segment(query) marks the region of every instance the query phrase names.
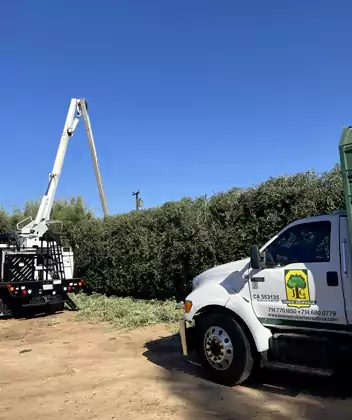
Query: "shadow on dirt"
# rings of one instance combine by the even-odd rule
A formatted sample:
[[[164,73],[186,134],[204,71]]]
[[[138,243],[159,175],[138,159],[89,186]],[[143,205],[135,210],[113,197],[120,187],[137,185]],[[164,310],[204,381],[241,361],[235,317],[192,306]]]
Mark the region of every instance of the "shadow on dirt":
[[[278,420],[283,419],[300,418],[308,420],[316,420],[328,415],[340,420],[352,419],[352,403],[347,399],[352,398],[352,388],[348,383],[348,378],[342,383],[325,376],[299,373],[288,371],[281,371],[262,369],[248,382],[240,386],[232,388],[219,385],[207,380],[207,376],[203,368],[196,363],[194,352],[192,350],[187,358],[182,355],[180,339],[178,334],[172,336],[151,341],[145,344],[146,350],[143,354],[149,361],[170,371],[165,380],[172,394],[179,396],[192,406],[193,412],[202,412],[202,418],[232,419],[267,418]]]
[[[24,320],[36,318],[43,318],[48,317],[48,318],[57,316],[63,313],[63,312],[64,311],[60,310],[54,312],[48,311],[47,312],[38,310],[37,311],[33,310],[27,310],[20,310],[14,311],[11,315],[6,317],[2,317],[1,319],[5,320],[9,319]]]
[[[31,319],[36,318],[53,317],[61,314],[66,311],[73,311],[68,305],[63,306],[62,304],[60,305],[37,306],[39,307],[21,308],[23,307],[12,308],[12,311],[10,315],[0,317],[0,320],[12,319],[21,320]]]

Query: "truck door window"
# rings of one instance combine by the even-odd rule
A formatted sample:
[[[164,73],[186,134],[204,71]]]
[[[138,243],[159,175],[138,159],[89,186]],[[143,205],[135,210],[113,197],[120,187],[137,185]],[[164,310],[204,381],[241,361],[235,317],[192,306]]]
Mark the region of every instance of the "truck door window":
[[[268,266],[284,266],[288,264],[302,262],[302,263],[315,262],[330,262],[330,247],[331,225],[330,221],[322,221],[320,222],[314,222],[295,225],[284,232],[273,242],[267,248],[267,260]]]

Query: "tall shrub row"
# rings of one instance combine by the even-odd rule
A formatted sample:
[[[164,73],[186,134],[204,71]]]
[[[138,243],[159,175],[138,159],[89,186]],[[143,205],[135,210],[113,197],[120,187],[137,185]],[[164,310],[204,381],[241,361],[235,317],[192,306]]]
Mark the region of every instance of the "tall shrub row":
[[[319,214],[327,214],[344,207],[344,203],[340,168],[337,166],[330,171],[319,175],[312,171],[285,177],[272,178],[256,187],[244,190],[236,189],[214,195],[210,198],[202,197],[195,199],[185,198],[180,201],[167,203],[157,208],[113,216],[104,221],[93,218],[85,218],[79,222],[71,224],[68,234],[75,247],[77,275],[84,276],[92,289],[105,293],[146,298],[165,298],[174,297],[182,300],[190,290],[191,281],[194,276],[207,268],[247,256],[251,245],[255,243],[262,244],[286,225],[296,219]]]
[[[312,171],[284,177],[272,178],[256,187],[244,190],[236,188],[210,197],[188,198],[168,203],[156,208],[112,216],[103,221],[92,216],[80,198],[55,202],[51,218],[62,220],[69,240],[75,251],[76,274],[85,277],[88,284],[92,289],[103,293],[146,298],[170,298],[183,299],[189,291],[193,277],[207,268],[247,256],[251,245],[255,243],[262,244],[291,221],[304,217],[331,212],[344,207],[340,167],[336,166],[330,171],[319,175]],[[0,209],[0,232],[7,231],[26,216],[35,216],[39,202],[28,201],[22,213],[17,209],[10,215]]]

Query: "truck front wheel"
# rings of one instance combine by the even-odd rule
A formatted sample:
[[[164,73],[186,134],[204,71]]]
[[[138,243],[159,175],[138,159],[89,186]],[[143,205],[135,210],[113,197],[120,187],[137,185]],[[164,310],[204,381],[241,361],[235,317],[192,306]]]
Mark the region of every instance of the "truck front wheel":
[[[251,373],[253,366],[253,358],[250,344],[248,339],[242,328],[233,317],[219,314],[202,315],[197,324],[197,336],[196,341],[197,353],[203,366],[210,374],[213,380],[224,385],[236,385],[241,383],[247,379]]]

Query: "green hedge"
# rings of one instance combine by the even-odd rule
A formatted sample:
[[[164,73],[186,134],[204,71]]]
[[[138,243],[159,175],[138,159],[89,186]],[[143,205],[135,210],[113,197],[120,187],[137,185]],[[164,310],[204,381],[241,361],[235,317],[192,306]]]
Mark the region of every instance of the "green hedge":
[[[51,219],[63,220],[69,240],[75,249],[76,274],[85,277],[89,286],[94,290],[108,294],[146,298],[171,298],[183,299],[189,291],[192,278],[207,268],[247,256],[251,245],[255,243],[262,244],[278,231],[293,220],[304,217],[331,212],[344,207],[340,167],[336,166],[330,171],[319,175],[312,171],[285,177],[272,178],[256,187],[244,190],[235,189],[209,197],[202,197],[195,199],[186,198],[177,202],[169,202],[157,208],[113,216],[104,221],[93,217],[80,198],[55,202]],[[0,209],[0,233],[13,228],[17,222],[30,215],[35,216],[39,203],[34,201],[28,201],[23,212],[16,208],[11,215]]]
[[[144,298],[172,298],[183,299],[189,291],[192,278],[197,274],[210,267],[247,256],[251,245],[255,243],[262,244],[278,231],[293,220],[304,217],[331,212],[344,207],[341,175],[339,165],[330,171],[319,175],[312,171],[297,174],[293,176],[272,178],[256,187],[244,190],[236,189],[217,194],[209,198],[201,197],[194,200],[187,198],[177,202],[169,202],[157,208],[113,216],[104,221],[93,218],[84,217],[81,221],[70,224],[69,234],[72,245],[77,245],[75,261],[78,275],[84,276],[92,289],[103,293]]]

